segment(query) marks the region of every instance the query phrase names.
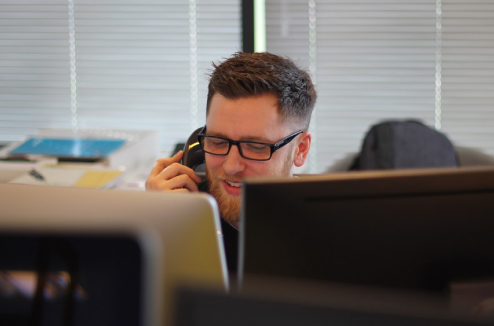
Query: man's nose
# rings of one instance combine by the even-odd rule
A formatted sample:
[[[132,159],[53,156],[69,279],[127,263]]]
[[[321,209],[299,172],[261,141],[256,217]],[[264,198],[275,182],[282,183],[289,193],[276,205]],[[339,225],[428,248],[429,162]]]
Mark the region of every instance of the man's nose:
[[[224,170],[226,174],[230,175],[234,175],[245,170],[245,160],[240,154],[238,146],[234,145],[233,144],[229,152],[225,157],[225,161],[223,165]]]

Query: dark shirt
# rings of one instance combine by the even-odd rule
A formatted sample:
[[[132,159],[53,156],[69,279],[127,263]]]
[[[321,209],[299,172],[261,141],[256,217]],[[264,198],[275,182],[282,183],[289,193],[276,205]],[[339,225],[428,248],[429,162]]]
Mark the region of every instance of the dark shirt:
[[[238,230],[233,227],[226,221],[222,218],[220,218],[224,244],[227,266],[229,273],[237,273],[238,255]],[[198,184],[199,191],[209,193],[209,186],[206,180]]]

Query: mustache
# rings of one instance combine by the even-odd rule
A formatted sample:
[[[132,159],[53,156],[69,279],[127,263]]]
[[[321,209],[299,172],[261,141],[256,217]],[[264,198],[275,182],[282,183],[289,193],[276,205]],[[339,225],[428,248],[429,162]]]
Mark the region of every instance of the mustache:
[[[222,172],[214,173],[210,171],[206,168],[206,176],[211,178],[212,179],[231,180],[235,180],[236,182],[240,182],[244,179],[244,175],[242,174],[228,175]]]

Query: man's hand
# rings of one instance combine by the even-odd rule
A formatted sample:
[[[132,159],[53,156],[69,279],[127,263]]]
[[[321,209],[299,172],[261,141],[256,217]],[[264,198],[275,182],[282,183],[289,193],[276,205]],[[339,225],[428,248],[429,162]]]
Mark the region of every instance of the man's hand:
[[[201,182],[201,178],[190,168],[179,163],[183,155],[183,151],[180,151],[171,158],[161,159],[157,160],[145,184],[147,190],[155,190],[181,192],[197,192],[198,188],[197,183]]]

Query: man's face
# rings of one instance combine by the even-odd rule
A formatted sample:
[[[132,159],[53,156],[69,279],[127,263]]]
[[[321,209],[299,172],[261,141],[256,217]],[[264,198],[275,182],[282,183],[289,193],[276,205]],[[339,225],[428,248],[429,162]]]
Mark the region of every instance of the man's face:
[[[273,144],[297,131],[295,126],[281,122],[279,117],[277,99],[274,95],[268,94],[255,97],[242,98],[233,100],[226,98],[219,94],[215,94],[211,101],[208,115],[206,120],[207,134],[211,136],[217,136],[239,141],[254,141]],[[241,181],[246,177],[269,176],[291,176],[299,136],[289,144],[276,151],[268,161],[256,161],[246,159],[240,156],[237,146],[232,146],[228,155],[224,156],[211,155],[206,153],[206,171],[211,193],[218,202],[222,217],[237,227],[240,211]]]

